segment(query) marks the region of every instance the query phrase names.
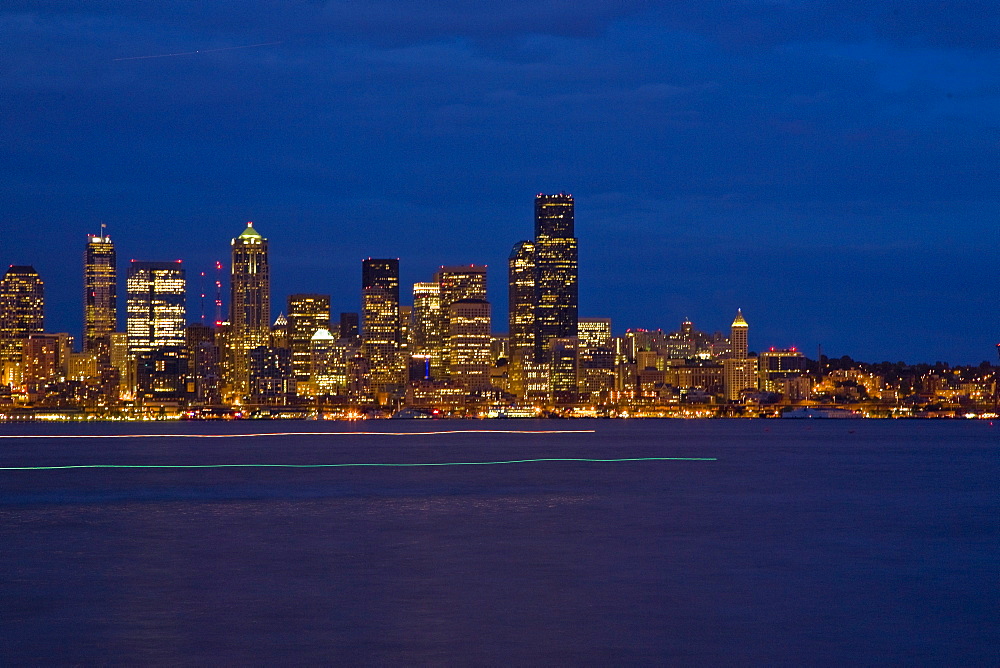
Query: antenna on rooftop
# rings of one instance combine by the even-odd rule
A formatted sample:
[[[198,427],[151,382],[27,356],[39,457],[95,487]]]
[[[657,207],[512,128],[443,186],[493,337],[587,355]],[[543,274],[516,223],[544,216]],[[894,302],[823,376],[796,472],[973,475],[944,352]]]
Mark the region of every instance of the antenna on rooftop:
[[[203,270],[200,274],[200,308],[201,312],[200,317],[201,323],[204,324],[205,320],[205,280],[206,274]]]
[[[222,312],[222,272],[223,266],[221,261],[216,261],[216,280],[215,285],[216,289],[215,306],[215,319],[217,325],[223,321]]]

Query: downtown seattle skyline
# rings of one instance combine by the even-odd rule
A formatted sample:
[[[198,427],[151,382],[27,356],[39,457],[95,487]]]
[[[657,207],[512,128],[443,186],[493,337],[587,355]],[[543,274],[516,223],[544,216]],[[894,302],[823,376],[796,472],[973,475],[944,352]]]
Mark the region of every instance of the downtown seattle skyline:
[[[387,8],[326,1],[298,5],[258,0],[239,13],[213,2],[196,12],[175,12],[164,6],[17,2],[0,9],[0,41],[6,48],[0,90],[7,131],[0,136],[4,244],[1,263],[32,263],[46,279],[52,327],[78,331],[78,239],[106,222],[124,258],[183,258],[190,270],[211,270],[239,221],[256,220],[274,240],[275,295],[320,290],[339,305],[356,302],[354,274],[358,257],[401,257],[402,284],[421,281],[443,262],[501,265],[532,214],[528,200],[534,192],[572,191],[577,197],[581,312],[607,314],[619,326],[672,327],[686,317],[711,329],[724,328],[735,305],[753,315],[755,341],[870,359],[965,363],[993,360],[999,327],[993,284],[1000,213],[997,118],[1000,65],[995,14],[976,2],[862,6],[841,0],[819,3],[622,2],[481,3],[398,2]]]

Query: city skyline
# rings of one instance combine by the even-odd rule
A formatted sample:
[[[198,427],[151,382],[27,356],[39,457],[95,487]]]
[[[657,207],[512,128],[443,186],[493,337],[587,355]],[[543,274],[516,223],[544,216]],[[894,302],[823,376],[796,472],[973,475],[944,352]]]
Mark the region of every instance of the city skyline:
[[[334,304],[352,304],[357,258],[401,257],[401,284],[426,280],[441,263],[504,265],[512,243],[529,236],[530,196],[539,191],[575,193],[582,315],[606,314],[625,327],[672,326],[687,317],[711,329],[725,329],[734,306],[753,314],[758,341],[865,358],[973,363],[991,358],[1000,325],[992,289],[1000,211],[996,118],[1000,69],[996,24],[981,4],[963,2],[865,6],[838,0],[822,3],[743,3],[723,8],[712,2],[514,3],[397,2],[390,11],[333,2],[295,4],[255,0],[238,14],[211,3],[193,16],[149,5],[12,2],[0,9],[0,38],[8,48],[0,89],[10,129],[0,140],[6,264],[32,264],[46,280],[53,328],[78,330],[77,238],[107,222],[122,259],[183,259],[192,272],[210,271],[238,221],[257,220],[280,245],[270,262],[286,276],[273,285],[274,294],[330,293]],[[494,282],[489,300],[498,307],[502,293]]]
[[[218,260],[212,262],[210,267],[190,267],[184,259],[166,262],[164,266],[175,263],[192,272],[185,282],[186,318],[188,323],[214,324],[215,303],[209,302],[214,284],[209,278],[222,277],[222,295],[229,299],[222,304],[224,319],[231,317],[233,301],[236,294],[233,285],[232,267]],[[110,229],[102,222],[99,234],[85,234],[86,243],[82,280],[79,287],[84,290],[84,299],[78,306],[79,312],[75,328],[65,312],[53,313],[49,303],[64,301],[58,298],[52,300],[52,288],[39,272],[45,286],[45,332],[67,332],[73,337],[77,349],[86,350],[86,317],[88,300],[86,286],[87,276],[94,272],[88,269],[93,248],[102,249],[113,260],[118,250]],[[322,297],[328,301],[331,318],[352,313],[362,316],[364,309],[363,289],[360,294],[354,285],[355,302],[335,302],[336,295],[352,291],[351,286],[343,287],[343,283],[335,281],[325,290],[285,294],[277,290],[272,301],[270,286],[267,292],[268,311],[257,316],[263,326],[269,327],[276,317],[289,314],[290,300],[296,297]],[[775,341],[759,342],[758,347],[750,346],[751,351],[789,347],[804,351],[811,357],[821,354],[839,357],[844,355],[865,361],[904,361],[908,363],[922,363],[977,364],[977,360],[957,362],[951,359],[905,359],[890,355],[880,359],[868,358],[851,351],[830,350],[821,341],[811,349],[797,342],[798,337],[793,332]],[[509,334],[508,319],[508,270],[515,253],[525,244],[534,247],[534,241],[516,242],[506,262],[494,267],[496,272],[503,271],[504,281],[494,280],[486,299],[492,305],[492,334]],[[694,319],[686,316],[675,322],[657,322],[652,315],[641,324],[623,323],[620,319],[605,313],[579,313],[578,319],[609,319],[617,336],[629,330],[660,330],[668,332]],[[429,285],[420,281],[421,277],[410,283],[402,277],[413,274],[415,270],[404,272],[405,258],[393,258],[384,262],[395,262],[399,289],[405,297],[396,297],[399,307],[411,308],[415,301],[412,291],[418,285]],[[247,231],[252,241],[263,244],[266,274],[267,272],[267,240],[256,231],[253,220],[242,224],[245,228],[243,234],[230,239],[233,245],[247,238]],[[127,267],[118,266],[115,286],[123,295],[126,290]],[[708,325],[699,320],[696,324],[708,331],[728,331],[729,325],[708,320]],[[463,265],[439,264],[432,273],[436,283],[441,271],[462,269]],[[118,331],[125,331],[127,327],[124,304],[118,304]],[[489,265],[471,263],[463,266],[486,274]],[[564,196],[560,195],[535,195],[537,205],[538,198]],[[985,354],[980,361],[994,362],[993,358]],[[132,259],[130,263],[149,264],[149,261]],[[55,323],[70,322],[71,326],[59,328]],[[160,256],[171,256],[170,250],[165,250]],[[566,194],[573,209],[573,197]],[[994,352],[998,344],[987,349]],[[269,287],[271,281],[269,275],[266,279]],[[279,285],[283,275],[279,272]],[[204,276],[196,278],[203,270]],[[736,305],[739,312],[744,307]],[[363,263],[372,260],[362,258]],[[729,322],[724,316],[721,321]],[[538,222],[536,205],[536,226]],[[12,269],[19,264],[11,264]]]

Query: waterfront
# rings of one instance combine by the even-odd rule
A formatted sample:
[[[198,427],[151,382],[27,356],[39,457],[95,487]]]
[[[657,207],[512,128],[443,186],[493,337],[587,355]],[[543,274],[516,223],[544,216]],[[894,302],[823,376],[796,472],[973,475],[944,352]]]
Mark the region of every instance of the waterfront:
[[[2,663],[203,663],[524,664],[996,664],[1000,642],[996,546],[1000,533],[998,428],[987,421],[837,421],[714,420],[426,421],[6,425],[0,435],[94,436],[86,439],[0,439],[0,467],[112,464],[136,465],[422,463],[584,458],[707,457],[716,461],[538,462],[498,465],[395,468],[111,469],[0,471],[0,562],[4,608]],[[328,434],[226,438],[102,438],[139,434],[218,435],[280,431]],[[342,432],[419,432],[485,430],[485,434],[349,435]],[[593,433],[540,433],[555,429],[597,431]]]

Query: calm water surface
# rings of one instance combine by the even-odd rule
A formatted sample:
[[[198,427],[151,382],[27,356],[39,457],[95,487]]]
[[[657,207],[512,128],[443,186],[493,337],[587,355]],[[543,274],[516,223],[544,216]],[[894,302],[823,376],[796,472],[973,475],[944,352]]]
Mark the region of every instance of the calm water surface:
[[[656,461],[621,463],[546,462],[493,466],[405,468],[101,469],[0,471],[0,664],[270,664],[687,665],[999,664],[1000,649],[1000,428],[985,422],[899,421],[579,421],[555,421],[173,424],[13,426],[0,428],[0,465],[449,462],[564,457],[716,457],[718,461]],[[478,429],[595,429],[583,434],[346,435],[334,433],[359,429],[379,432]],[[100,438],[111,434],[197,434],[322,430],[332,433],[235,439]],[[43,439],[9,439],[12,434],[50,435]]]

